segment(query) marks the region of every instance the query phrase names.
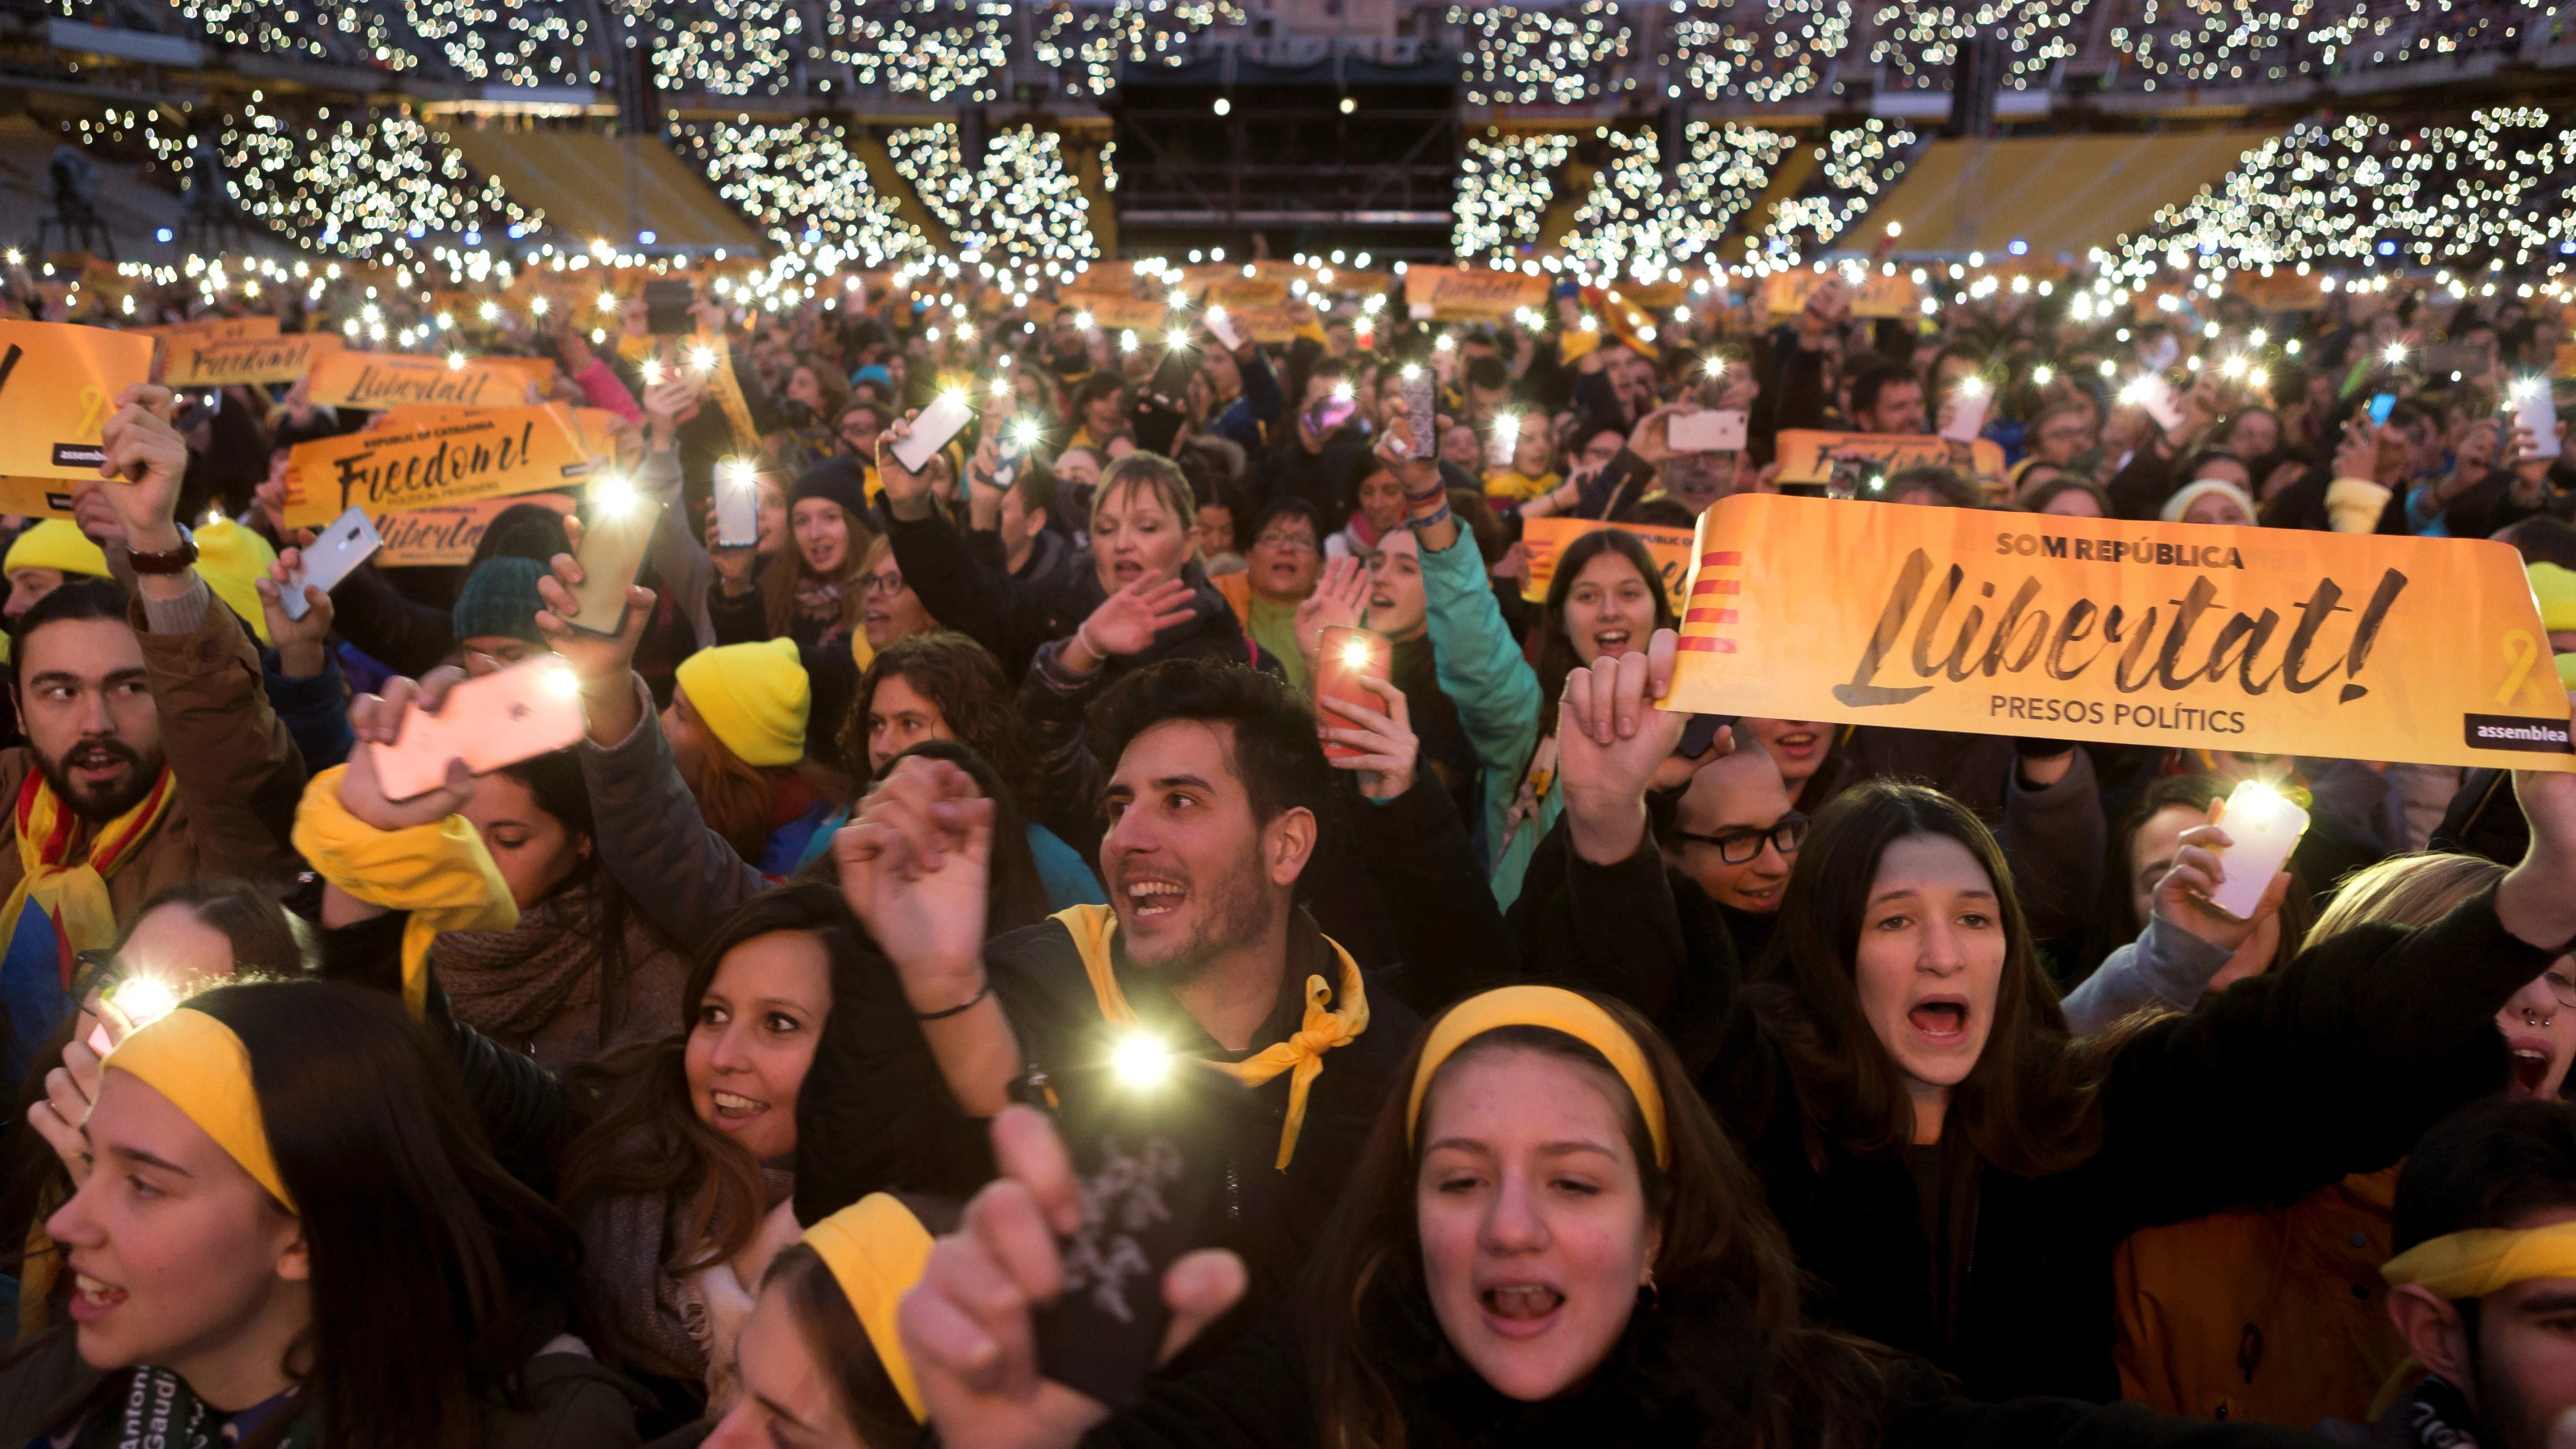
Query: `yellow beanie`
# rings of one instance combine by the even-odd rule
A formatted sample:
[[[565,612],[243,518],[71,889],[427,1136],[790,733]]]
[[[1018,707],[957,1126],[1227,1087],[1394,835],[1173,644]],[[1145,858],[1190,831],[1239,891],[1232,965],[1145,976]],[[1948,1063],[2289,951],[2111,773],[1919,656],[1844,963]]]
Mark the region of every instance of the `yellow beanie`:
[[[216,595],[251,627],[263,646],[273,643],[255,581],[268,575],[270,565],[276,562],[277,554],[264,537],[228,519],[218,519],[191,530],[199,555],[195,568]]]
[[[802,757],[811,696],[808,677],[793,639],[781,638],[763,642],[722,646],[698,651],[679,663],[675,678],[696,712],[721,743],[746,763],[759,768],[794,765]]]
[[[25,568],[47,568],[70,574],[105,577],[111,573],[101,547],[81,533],[73,521],[46,517],[19,534],[0,561],[0,573]]]
[[[2544,631],[2552,633],[2576,631],[2576,572],[2549,562],[2532,562],[2526,568],[2527,577],[2539,607]]]

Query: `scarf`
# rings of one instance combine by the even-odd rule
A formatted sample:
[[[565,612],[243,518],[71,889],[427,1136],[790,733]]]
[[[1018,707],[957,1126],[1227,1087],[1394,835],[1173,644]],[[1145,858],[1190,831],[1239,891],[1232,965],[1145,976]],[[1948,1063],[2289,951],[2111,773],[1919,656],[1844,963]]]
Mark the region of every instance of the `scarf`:
[[[426,1012],[429,946],[443,932],[454,930],[508,930],[520,919],[512,896],[474,826],[460,815],[391,832],[378,830],[352,816],[338,799],[344,764],[313,776],[298,807],[291,843],[325,880],[364,903],[409,913],[400,947],[404,1001],[416,1017]]]
[[[1301,1027],[1286,1040],[1263,1049],[1241,1062],[1211,1062],[1249,1087],[1259,1087],[1284,1072],[1291,1073],[1287,1110],[1275,1167],[1283,1172],[1292,1160],[1313,1081],[1323,1072],[1325,1052],[1356,1040],[1367,1028],[1369,1013],[1361,973],[1347,950],[1323,936],[1340,963],[1339,1009],[1332,1007],[1335,991],[1320,975],[1309,975],[1304,986],[1305,1007]],[[1110,906],[1077,904],[1052,917],[1065,927],[1080,955],[1104,1020],[1124,1028],[1141,1025],[1116,977],[1112,950],[1118,919]]]
[[[38,770],[29,770],[19,790],[14,818],[22,877],[0,912],[0,942],[5,942],[5,956],[0,956],[0,997],[8,1003],[17,1038],[29,1046],[58,1020],[72,980],[75,952],[112,946],[119,931],[106,879],[134,858],[164,819],[176,790],[166,763],[142,801],[90,834]]]
[[[585,1248],[581,1271],[592,1298],[611,1327],[630,1372],[702,1382],[708,1373],[706,1345],[712,1332],[703,1284],[674,1274],[668,1266],[679,1250],[669,1240],[678,1227],[682,1206],[659,1194],[631,1193],[605,1199],[585,1211],[578,1225]],[[792,1196],[794,1179],[789,1168],[763,1163],[764,1206],[770,1209]],[[620,1140],[624,1151],[653,1151],[654,1133],[639,1132]]]
[[[666,975],[675,983],[687,973],[672,947],[637,909],[624,912],[623,929],[615,943],[607,938],[608,893],[617,888],[605,870],[594,868],[580,881],[531,906],[510,930],[453,930],[437,938],[431,956],[456,1018],[514,1049],[531,1049],[542,1063],[559,1071],[621,1045],[662,1035],[677,1009],[676,1001],[654,1001],[648,983],[654,964],[667,957],[673,963]],[[597,1015],[604,990],[624,989],[614,1018]]]
[[[109,1378],[116,1386],[98,1409],[61,1432],[35,1441],[43,1449],[227,1449],[261,1433],[280,1414],[293,1416],[277,1440],[277,1449],[294,1449],[311,1444],[311,1416],[301,1413],[292,1391],[233,1415],[223,1415],[207,1406],[178,1375],[163,1367],[143,1366]]]

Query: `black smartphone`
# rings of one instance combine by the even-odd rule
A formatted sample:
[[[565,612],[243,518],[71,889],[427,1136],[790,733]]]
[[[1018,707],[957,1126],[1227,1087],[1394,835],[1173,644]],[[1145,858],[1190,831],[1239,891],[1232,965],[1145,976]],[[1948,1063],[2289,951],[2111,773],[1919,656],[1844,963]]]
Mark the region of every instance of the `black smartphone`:
[[[690,312],[694,299],[694,285],[687,280],[661,279],[644,283],[648,333],[658,336],[687,336],[695,330],[695,321]]]
[[[1686,759],[1697,759],[1712,747],[1719,730],[1734,725],[1738,716],[1715,714],[1695,714],[1681,737],[1675,753]]]
[[[1181,1254],[1212,1243],[1221,1226],[1229,1145],[1252,1120],[1253,1094],[1213,1064],[1187,1055],[1170,1055],[1137,1036],[1112,1047],[1109,1063],[1056,1074],[1057,1120],[1079,1181],[1085,1219],[1061,1246],[1066,1276],[1062,1296],[1034,1316],[1035,1346],[1043,1375],[1115,1408],[1134,1404],[1154,1367],[1171,1317],[1162,1295],[1162,1275]]]

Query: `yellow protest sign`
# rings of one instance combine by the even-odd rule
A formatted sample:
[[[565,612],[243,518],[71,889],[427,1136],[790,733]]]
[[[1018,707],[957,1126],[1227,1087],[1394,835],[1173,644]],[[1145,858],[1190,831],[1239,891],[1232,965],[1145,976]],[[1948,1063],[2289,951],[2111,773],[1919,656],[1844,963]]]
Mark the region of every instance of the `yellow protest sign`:
[[[286,521],[288,527],[322,526],[355,504],[376,512],[399,512],[577,484],[588,479],[595,463],[574,434],[560,406],[491,409],[411,427],[384,427],[297,445],[290,456]]]
[[[2271,275],[2239,275],[2230,283],[2256,307],[2265,311],[2313,311],[2323,307],[2325,300],[2322,274],[2301,275],[2289,270],[2277,270]]]
[[[165,340],[162,381],[170,387],[202,387],[289,382],[303,376],[319,359],[342,351],[341,337],[326,331],[237,339],[221,339],[200,335],[185,335]]]
[[[1289,280],[1273,277],[1246,278],[1239,276],[1209,281],[1201,296],[1202,303],[1237,308],[1283,306],[1289,302],[1291,294]]]
[[[143,327],[130,330],[169,341],[185,338],[215,341],[239,341],[280,335],[279,318],[269,314],[254,314],[240,317],[201,319],[186,323]]]
[[[1315,322],[1316,314],[1312,308],[1300,303],[1265,307],[1225,307],[1224,313],[1240,330],[1259,343],[1267,345],[1284,345],[1293,341],[1301,328]]]
[[[0,320],[0,420],[0,477],[24,479],[94,479],[103,460],[102,427],[115,410],[115,399],[129,386],[145,382],[150,375],[154,340],[138,333],[79,325]]]
[[[65,478],[0,478],[0,515],[73,518],[73,481]]]
[[[2527,769],[2576,770],[2568,739],[2569,710],[2518,554],[2496,542],[2098,520],[1756,494],[1723,497],[1700,518],[1670,709],[2132,744]]]
[[[555,369],[549,360],[526,358],[473,358],[454,364],[438,356],[345,351],[320,358],[310,374],[310,399],[314,404],[382,411],[403,404],[442,404],[478,407],[524,406],[527,385],[547,386]]]
[[[373,514],[373,522],[385,543],[375,560],[385,567],[426,566],[462,566],[469,563],[494,518],[505,509],[524,504],[538,504],[568,515],[576,509],[575,497],[562,493],[539,493],[433,506],[401,512],[383,511]]]
[[[1679,603],[1693,556],[1693,530],[1684,528],[1629,524],[1614,525],[1594,520],[1545,517],[1525,521],[1523,539],[1530,562],[1529,580],[1524,588],[1524,599],[1543,603],[1553,580],[1556,564],[1564,549],[1585,534],[1614,527],[1638,537],[1659,566],[1667,597]]]
[[[1543,306],[1551,289],[1548,278],[1515,272],[1426,265],[1409,267],[1403,275],[1407,305],[1416,317],[1427,315],[1435,321],[1488,320],[1506,317],[1523,308]]]
[[[1964,446],[1933,435],[1872,434],[1786,429],[1777,434],[1778,481],[1782,483],[1830,483],[1836,463],[1850,461],[1862,464],[1858,496],[1868,496],[1869,480],[1889,477],[1908,468],[1942,466],[1976,479],[1991,490],[2002,487],[2005,467],[2001,445],[1985,438]]]
[[[1856,317],[1902,317],[1920,315],[1920,292],[1908,276],[1870,272],[1853,286],[1850,314]],[[1790,316],[1802,311],[1817,288],[1832,274],[1805,270],[1775,272],[1763,279],[1761,296],[1766,310],[1776,317]]]
[[[1163,302],[1124,297],[1086,296],[1079,298],[1081,314],[1089,317],[1091,326],[1112,333],[1124,330],[1148,331],[1163,328],[1168,309]]]

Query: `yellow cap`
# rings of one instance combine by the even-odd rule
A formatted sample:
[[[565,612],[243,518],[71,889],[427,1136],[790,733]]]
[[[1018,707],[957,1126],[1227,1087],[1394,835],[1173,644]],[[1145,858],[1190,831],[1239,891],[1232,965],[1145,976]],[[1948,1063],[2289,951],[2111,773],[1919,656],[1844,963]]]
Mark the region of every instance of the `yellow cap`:
[[[2527,565],[2526,573],[2539,608],[2544,630],[2551,633],[2576,631],[2576,572],[2549,562],[2534,562]]]
[[[703,649],[678,664],[676,682],[716,738],[748,765],[767,768],[794,765],[803,753],[811,697],[809,680],[792,638]]]
[[[106,577],[110,571],[101,547],[80,532],[70,520],[46,517],[20,533],[8,549],[4,561],[0,561],[0,573],[25,568],[47,568],[70,574]]]
[[[255,581],[268,575],[270,565],[276,562],[277,554],[264,537],[228,519],[218,519],[191,530],[199,555],[195,568],[214,593],[251,627],[263,646],[273,643]]]
[[[933,1238],[911,1211],[891,1195],[879,1191],[824,1218],[807,1230],[801,1240],[819,1256],[844,1294],[897,1391],[917,1421],[926,1417],[923,1399],[896,1330],[896,1311],[902,1297],[921,1279]]]

